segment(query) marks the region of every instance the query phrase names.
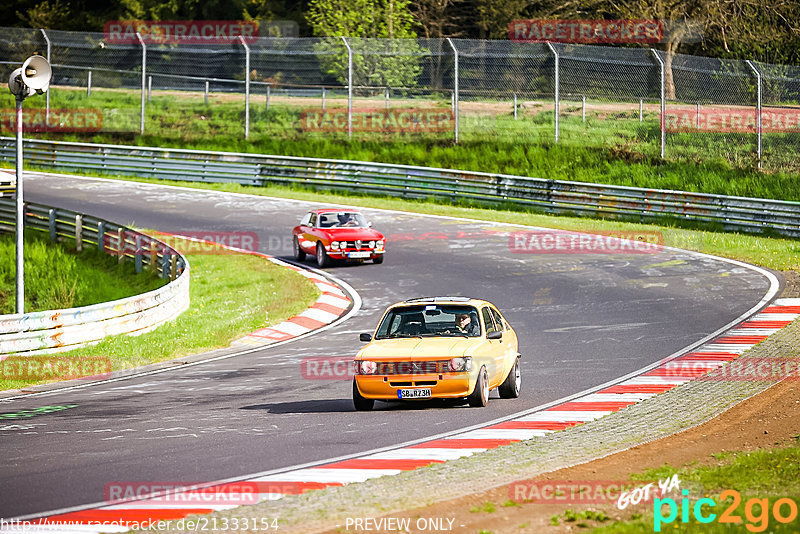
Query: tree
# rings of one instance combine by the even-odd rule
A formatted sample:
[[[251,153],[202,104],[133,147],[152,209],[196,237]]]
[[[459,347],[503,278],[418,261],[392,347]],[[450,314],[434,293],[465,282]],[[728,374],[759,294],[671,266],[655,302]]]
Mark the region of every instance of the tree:
[[[316,45],[323,68],[343,83],[347,83],[347,54],[343,44],[336,40],[342,36],[352,38],[350,44],[353,49],[353,84],[375,87],[405,87],[416,84],[416,79],[421,71],[418,58],[422,50],[413,39],[416,35],[412,28],[414,21],[407,0],[311,0],[306,18],[315,36],[327,38]],[[368,42],[363,39],[393,39],[382,43]]]

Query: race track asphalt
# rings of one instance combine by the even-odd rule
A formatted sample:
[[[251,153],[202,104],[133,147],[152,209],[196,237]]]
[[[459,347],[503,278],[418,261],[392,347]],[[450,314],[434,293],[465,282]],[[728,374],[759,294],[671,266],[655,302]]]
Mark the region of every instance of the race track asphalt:
[[[216,480],[319,461],[443,433],[538,406],[617,378],[683,349],[740,316],[766,295],[770,282],[763,274],[728,262],[688,252],[668,250],[647,254],[524,254],[511,251],[508,225],[363,209],[376,228],[390,236],[384,265],[337,265],[325,270],[350,284],[363,298],[363,308],[348,321],[317,335],[240,356],[125,380],[0,402],[0,413],[71,403],[77,407],[0,425],[0,517],[15,517],[103,501],[105,484],[127,481],[195,482]],[[372,330],[386,305],[409,297],[449,294],[487,298],[501,309],[519,334],[524,392],[518,400],[500,400],[495,392],[485,410],[462,406],[378,404],[374,413],[353,412],[349,380],[311,380],[301,377],[300,362],[305,357],[354,355],[360,347],[357,333]],[[116,222],[169,232],[257,232],[260,252],[290,259],[290,230],[314,203],[33,173],[26,176],[26,199],[99,216]]]

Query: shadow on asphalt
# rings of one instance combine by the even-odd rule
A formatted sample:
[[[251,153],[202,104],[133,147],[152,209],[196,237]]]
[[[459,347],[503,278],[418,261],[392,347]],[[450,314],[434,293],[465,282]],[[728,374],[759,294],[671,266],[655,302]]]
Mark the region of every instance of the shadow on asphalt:
[[[332,399],[330,400],[314,400],[267,404],[248,405],[239,408],[245,410],[262,410],[268,413],[279,414],[304,413],[328,413],[355,412],[351,399]],[[407,411],[461,407],[466,407],[464,400],[435,399],[427,401],[399,402],[376,402],[374,411]]]

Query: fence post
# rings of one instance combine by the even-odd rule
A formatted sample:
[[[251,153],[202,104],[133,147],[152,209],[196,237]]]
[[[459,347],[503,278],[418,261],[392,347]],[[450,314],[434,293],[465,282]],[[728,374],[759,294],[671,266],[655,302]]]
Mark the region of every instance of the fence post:
[[[99,252],[104,253],[105,251],[105,224],[103,220],[98,223],[97,238],[97,243]]]
[[[552,43],[548,41],[546,43],[554,57],[554,117],[555,121],[554,125],[555,131],[555,142],[557,143],[559,139],[560,126],[559,121],[560,111],[559,84],[560,86],[559,77],[559,55]]]
[[[152,75],[148,76],[147,91],[147,102],[150,102],[151,98],[152,86]]]
[[[169,278],[169,271],[170,259],[171,255],[167,253],[166,248],[162,256],[161,269],[161,278]]]
[[[348,55],[348,137],[352,139],[352,74],[353,70],[352,57],[352,50],[345,36],[341,37],[347,49]]]
[[[117,243],[118,263],[122,263],[124,259],[125,240],[123,228],[119,228],[117,232]]]
[[[266,91],[266,110],[269,111],[270,107],[271,88],[271,84],[267,84]]]
[[[657,51],[651,48],[650,51],[652,55],[658,63],[660,70],[660,120],[661,142],[660,153],[662,160],[665,156],[666,133],[665,126],[665,111],[666,113],[665,104],[665,64],[657,52]]]
[[[459,114],[458,110],[459,104],[459,57],[458,52],[451,39],[447,37],[447,41],[454,53],[454,78],[453,103],[454,127],[454,138],[456,144],[459,140]]]
[[[145,97],[146,69],[146,45],[139,32],[136,32],[136,36],[142,48],[142,66],[141,89],[141,100],[140,123],[140,135],[144,135],[145,123],[145,110],[146,102]]]
[[[582,95],[582,122],[585,123],[586,117],[586,99],[585,95]]]
[[[757,84],[756,122],[757,138],[757,150],[758,168],[762,168],[762,77],[761,73],[750,60],[746,60],[746,62],[756,76]]]
[[[324,86],[322,88],[322,110],[325,110],[326,108],[326,90]]]
[[[46,58],[48,62],[52,65],[51,56],[51,42],[49,38],[44,29],[40,29],[41,32],[46,42]],[[50,94],[52,90],[51,86],[48,91],[45,92],[46,98],[46,122],[45,124],[49,125],[50,101]]]
[[[250,115],[249,111],[250,107],[250,49],[244,40],[243,36],[239,35],[238,38],[245,50],[245,139],[249,139],[250,119]]]
[[[514,113],[513,111],[514,120],[517,120],[517,112],[518,114],[517,107],[518,107],[517,102],[517,97],[516,93],[513,93],[513,99]]]
[[[205,82],[204,105],[205,103],[206,107],[208,105],[209,91],[209,82],[207,79]]]
[[[639,104],[639,121],[640,123],[643,122],[643,99],[640,99]]]
[[[91,96],[92,76],[92,70],[88,70],[87,77],[87,97]]]
[[[137,235],[135,245],[135,271],[137,274],[142,272],[143,262],[142,237],[141,235]]]
[[[48,219],[49,237],[51,242],[56,242],[57,238],[56,221],[56,213],[55,209],[49,209],[48,214]]]
[[[76,252],[82,252],[83,248],[82,238],[83,230],[82,219],[82,215],[77,214],[75,218],[75,230]]]

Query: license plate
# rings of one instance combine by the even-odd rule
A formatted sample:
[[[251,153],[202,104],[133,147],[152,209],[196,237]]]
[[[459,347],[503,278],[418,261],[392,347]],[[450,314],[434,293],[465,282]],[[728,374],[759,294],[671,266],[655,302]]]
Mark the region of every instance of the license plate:
[[[423,389],[398,389],[397,394],[399,399],[426,398],[431,398],[431,388],[425,388]]]
[[[354,251],[356,252],[352,252],[348,253],[348,257],[351,258],[367,258],[371,256],[371,252],[369,251]]]

